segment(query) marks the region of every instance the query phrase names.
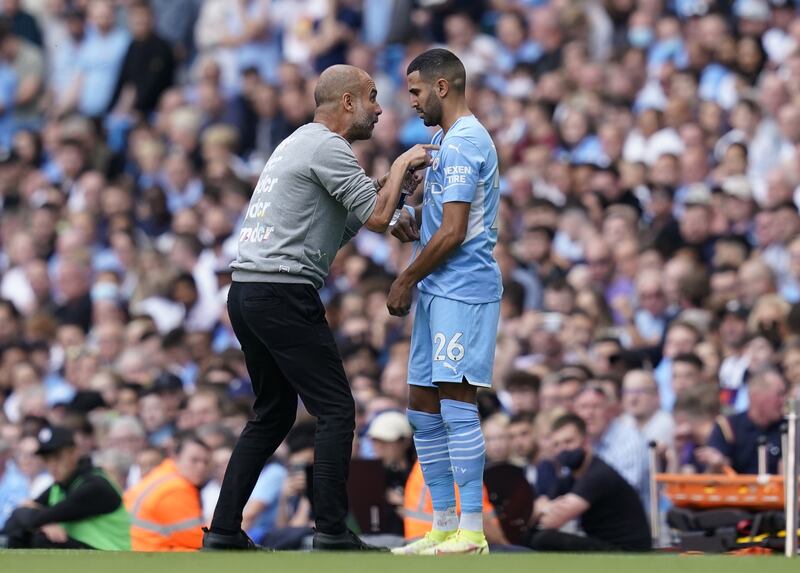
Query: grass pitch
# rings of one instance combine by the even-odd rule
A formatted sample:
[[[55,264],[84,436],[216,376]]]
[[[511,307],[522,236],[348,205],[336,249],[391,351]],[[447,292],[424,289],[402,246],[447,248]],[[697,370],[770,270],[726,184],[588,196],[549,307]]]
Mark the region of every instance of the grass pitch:
[[[800,561],[776,557],[687,556],[671,555],[647,555],[643,556],[613,555],[497,554],[487,556],[414,557],[368,554],[337,554],[288,552],[278,553],[182,553],[158,554],[94,552],[80,551],[39,551],[17,550],[0,552],[0,573],[153,573],[157,572],[180,573],[273,573],[296,572],[331,573],[565,573],[710,573],[714,572],[735,573],[798,572]]]

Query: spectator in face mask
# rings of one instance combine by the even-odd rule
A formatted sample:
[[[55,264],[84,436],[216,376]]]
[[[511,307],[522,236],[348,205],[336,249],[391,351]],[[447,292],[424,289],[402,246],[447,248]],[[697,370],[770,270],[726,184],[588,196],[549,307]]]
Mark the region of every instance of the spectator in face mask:
[[[587,433],[586,425],[581,418],[573,414],[567,414],[554,421],[552,428],[552,438],[557,462],[569,483],[568,493],[551,500],[541,496],[535,503],[533,520],[538,523],[539,529],[533,529],[529,544],[534,549],[540,551],[647,551],[652,547],[645,511],[636,492],[617,471],[594,455]],[[586,536],[579,536],[559,531],[562,526],[577,518]]]

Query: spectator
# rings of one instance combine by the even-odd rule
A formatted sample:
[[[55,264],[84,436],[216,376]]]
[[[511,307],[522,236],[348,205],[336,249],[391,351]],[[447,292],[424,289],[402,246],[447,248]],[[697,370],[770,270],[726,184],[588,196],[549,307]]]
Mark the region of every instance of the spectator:
[[[695,353],[683,353],[678,355],[673,359],[672,372],[672,390],[677,399],[691,388],[695,387],[703,383],[703,362]]]
[[[575,413],[586,423],[586,433],[596,455],[602,459],[618,472],[637,492],[646,501],[648,493],[648,469],[647,446],[641,436],[617,414],[618,410],[612,398],[598,385],[588,385],[575,399]]]
[[[14,35],[24,39],[28,42],[41,47],[43,43],[42,33],[35,17],[23,9],[21,0],[4,0],[2,8],[3,16],[11,22],[11,30]]]
[[[261,541],[265,546],[275,549],[299,548],[303,538],[313,533],[311,526],[313,522],[313,514],[308,489],[309,479],[313,466],[315,421],[307,422],[295,425],[285,440],[288,448],[286,469],[288,473],[283,481],[275,519],[274,530]]]
[[[387,492],[386,501],[394,510],[393,515],[388,519],[388,523],[382,524],[381,531],[387,533],[403,534],[402,511],[404,500],[404,490],[406,482],[411,471],[411,463],[409,453],[412,434],[411,427],[405,415],[398,412],[388,411],[377,415],[371,422],[367,431],[367,435],[372,441],[376,456],[382,463],[385,471]]]
[[[505,384],[505,389],[508,394],[509,402],[509,410],[512,415],[523,414],[536,414],[539,409],[539,401],[538,397],[539,393],[540,383],[538,376],[524,371],[513,371],[507,377]]]
[[[700,332],[691,324],[684,321],[673,321],[667,330],[663,350],[663,356],[654,372],[659,388],[659,392],[662,408],[668,411],[673,408],[675,397],[672,387],[672,370],[674,359],[678,354],[689,353],[700,340]]]
[[[667,461],[667,471],[674,473],[702,473],[706,467],[695,457],[695,451],[706,446],[720,411],[718,392],[709,385],[693,387],[677,399],[673,414],[675,422],[674,449],[668,449],[666,453]]]
[[[27,480],[23,474],[19,471],[13,461],[12,451],[10,446],[7,441],[0,437],[0,473],[0,530],[2,530],[6,522],[15,508],[28,498],[28,485]]]
[[[569,414],[559,418],[553,423],[552,432],[559,465],[568,469],[574,478],[568,492],[552,500],[542,497],[537,498],[534,510],[534,518],[541,529],[532,531],[530,546],[538,551],[648,551],[651,547],[651,540],[645,512],[637,493],[620,474],[594,454],[585,423],[577,416]],[[578,519],[587,537],[557,531],[572,519]]]
[[[186,428],[197,429],[207,425],[219,422],[222,417],[221,399],[217,391],[210,390],[200,390],[191,396],[186,410],[188,418],[186,422]]]
[[[195,47],[193,33],[194,25],[198,16],[199,6],[197,0],[152,0],[151,4],[153,13],[155,17],[156,31],[158,35],[163,38],[173,47],[175,59],[180,62],[187,61],[192,54]]]
[[[269,461],[260,474],[250,498],[243,512],[242,529],[253,539],[260,543],[275,527],[280,498],[288,475],[286,468],[279,461]]]
[[[89,21],[91,26],[78,54],[78,74],[69,89],[61,110],[65,112],[75,109],[89,117],[96,118],[104,114],[111,102],[119,72],[130,42],[127,33],[115,27],[113,5],[109,0],[91,0],[89,7]]]
[[[787,390],[786,381],[779,372],[769,369],[759,373],[749,382],[750,405],[746,412],[723,418],[719,418],[709,438],[707,447],[695,451],[696,458],[707,467],[707,471],[718,473],[726,466],[741,474],[759,474],[758,457],[758,441],[762,436],[766,438],[767,454],[767,462],[766,473],[778,474],[778,462],[781,456],[781,425],[783,421],[783,403]]]
[[[636,294],[639,306],[634,315],[634,324],[639,344],[643,346],[656,345],[662,338],[666,330],[666,326],[670,318],[668,311],[667,299],[663,290],[661,274],[657,271],[639,273],[636,285]]]
[[[8,537],[10,547],[28,547],[74,549],[130,550],[129,517],[122,502],[120,493],[104,473],[94,468],[88,458],[82,457],[75,445],[72,433],[64,427],[45,427],[39,433],[37,454],[43,457],[49,472],[56,482],[32,502],[15,510],[5,524],[4,532]]]
[[[92,303],[90,294],[91,278],[91,269],[84,261],[78,258],[70,258],[61,261],[58,268],[58,283],[61,291],[62,301],[55,311],[55,317],[63,323],[71,323],[80,326],[85,333],[90,330],[92,323]]]
[[[219,462],[228,454],[225,434],[244,425],[252,398],[250,379],[226,312],[231,259],[257,174],[282,140],[309,119],[319,70],[333,61],[357,65],[373,75],[383,111],[371,145],[353,147],[367,176],[377,179],[408,145],[431,138],[402,95],[403,64],[438,41],[482,74],[467,86],[471,109],[491,133],[502,161],[496,256],[504,286],[494,377],[497,394],[481,393],[480,412],[512,414],[510,460],[525,465],[530,479],[544,495],[558,495],[550,432],[553,416],[582,402],[587,379],[612,397],[629,370],[651,371],[658,384],[658,410],[654,394],[624,392],[603,411],[614,427],[623,408],[675,422],[675,446],[663,451],[670,471],[707,471],[703,459],[716,415],[748,414],[761,371],[780,363],[795,396],[800,378],[794,367],[798,334],[800,219],[796,205],[800,78],[799,27],[792,2],[553,2],[533,1],[416,3],[406,16],[396,11],[405,3],[313,0],[183,0],[50,2],[2,0],[0,36],[0,317],[0,435],[13,451],[13,462],[35,499],[51,485],[35,439],[45,419],[69,425],[79,451],[126,486],[172,451],[175,432],[195,426],[213,445],[214,475],[203,498],[214,499]],[[386,287],[413,253],[392,239],[362,231],[340,252],[320,293],[356,397],[360,456],[375,457],[368,422],[404,397],[409,323],[385,314]],[[273,539],[283,483],[300,484],[299,472],[288,472],[284,445],[263,471],[250,522],[254,537]],[[143,63],[173,62],[172,72],[142,74]],[[628,424],[612,448],[623,450],[634,428]],[[537,412],[532,433],[516,412]],[[299,511],[297,521],[303,536],[309,512]]]
[[[174,459],[168,459],[152,470],[146,478],[125,492],[125,505],[131,515],[131,546],[134,551],[182,551],[199,549],[202,541],[202,509],[200,503],[199,489],[209,479],[210,459],[210,448],[196,436],[188,434],[178,437]]]
[[[496,463],[505,463],[509,460],[510,452],[510,439],[508,431],[508,427],[509,419],[505,414],[500,413],[492,415],[484,420],[482,424],[482,428],[486,444],[486,465]]]
[[[521,467],[524,471],[526,479],[536,493],[549,496],[557,489],[557,471],[555,466],[549,458],[549,452],[545,455],[539,445],[539,434],[549,434],[546,429],[538,429],[531,414],[518,414],[510,418],[508,428],[510,455],[510,462]],[[544,420],[544,415],[536,416],[536,421]],[[546,420],[537,425],[541,426],[546,425]],[[554,411],[559,414],[560,409]]]
[[[153,112],[162,93],[172,85],[175,67],[172,50],[169,44],[154,32],[154,15],[148,2],[136,2],[129,9],[129,30],[132,40],[123,59],[114,94],[111,99],[110,104],[116,114],[127,116],[133,111],[146,115]]]
[[[649,372],[638,370],[631,370],[624,376],[622,387],[624,419],[636,427],[647,444],[654,442],[667,446],[671,445],[673,440],[674,424],[672,417],[666,412],[659,409],[658,389],[654,378]],[[678,363],[673,364],[673,374]]]
[[[0,23],[0,58],[15,72],[17,79],[16,91],[13,101],[13,110],[12,117],[15,130],[40,128],[41,124],[40,119],[44,101],[44,81],[45,69],[44,56],[40,46],[41,38],[36,41],[31,41],[19,36],[8,29],[8,22]]]
[[[134,464],[137,453],[146,445],[146,435],[144,427],[137,416],[132,415],[120,417],[113,421],[108,429],[107,440],[107,447],[120,453],[125,461],[126,467],[123,473],[123,478],[119,483],[123,486],[132,486],[141,479],[141,469]]]

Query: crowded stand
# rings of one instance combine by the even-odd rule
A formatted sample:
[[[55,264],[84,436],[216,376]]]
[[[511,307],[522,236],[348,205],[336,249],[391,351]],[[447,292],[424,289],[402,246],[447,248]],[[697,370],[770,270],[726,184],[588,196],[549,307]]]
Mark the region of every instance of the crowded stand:
[[[643,551],[672,543],[667,516],[674,500],[651,489],[652,474],[782,474],[785,404],[800,392],[800,2],[778,0],[0,0],[0,546],[147,550],[196,550],[211,519],[231,452],[252,411],[253,389],[226,307],[239,242],[261,242],[271,229],[243,227],[251,196],[267,161],[281,141],[314,117],[314,90],[321,71],[343,62],[366,70],[375,81],[382,112],[371,139],[352,143],[354,153],[369,178],[381,178],[401,153],[433,136],[409,104],[405,69],[414,57],[431,47],[447,47],[465,63],[469,107],[493,137],[500,165],[499,232],[494,254],[504,282],[491,388],[477,394],[486,449],[484,528],[491,547],[542,550]],[[320,294],[356,402],[356,431],[349,487],[352,519],[360,531],[394,547],[425,533],[433,519],[406,415],[411,317],[390,316],[386,298],[393,280],[410,262],[415,244],[363,229],[337,253]],[[315,422],[300,403],[295,426],[262,471],[243,513],[243,528],[256,543],[275,549],[307,548],[315,519],[310,492]],[[67,486],[84,488],[85,503],[53,508],[69,493]],[[407,204],[421,204],[419,189]]]

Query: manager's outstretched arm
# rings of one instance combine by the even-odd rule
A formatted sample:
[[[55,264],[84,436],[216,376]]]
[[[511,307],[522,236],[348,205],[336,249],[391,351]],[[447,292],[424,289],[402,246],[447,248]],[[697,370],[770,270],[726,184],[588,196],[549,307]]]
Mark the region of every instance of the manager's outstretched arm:
[[[397,158],[392,165],[387,179],[378,195],[374,210],[365,223],[364,226],[370,230],[382,233],[387,230],[399,200],[404,181],[408,172],[426,167],[430,162],[430,151],[439,149],[438,145],[424,144],[417,144]]]

